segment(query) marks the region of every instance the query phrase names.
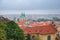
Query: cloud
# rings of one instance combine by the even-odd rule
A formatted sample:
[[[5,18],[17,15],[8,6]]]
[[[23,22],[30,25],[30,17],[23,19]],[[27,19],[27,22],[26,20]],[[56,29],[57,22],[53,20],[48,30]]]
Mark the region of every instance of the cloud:
[[[23,12],[26,14],[60,14],[60,10],[1,10],[0,13],[0,15],[4,15],[7,14],[5,15],[10,14],[21,14]]]
[[[60,0],[0,0],[0,10],[33,10],[37,9],[35,10],[40,9],[40,10],[43,9],[60,9]]]

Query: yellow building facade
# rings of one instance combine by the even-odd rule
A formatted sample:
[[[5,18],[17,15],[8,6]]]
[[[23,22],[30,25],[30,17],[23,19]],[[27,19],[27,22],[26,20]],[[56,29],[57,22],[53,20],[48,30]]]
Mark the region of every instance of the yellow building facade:
[[[31,38],[33,40],[32,36],[33,37],[34,36],[34,40],[56,40],[57,34],[48,34],[44,35],[38,34],[33,34],[32,33]]]

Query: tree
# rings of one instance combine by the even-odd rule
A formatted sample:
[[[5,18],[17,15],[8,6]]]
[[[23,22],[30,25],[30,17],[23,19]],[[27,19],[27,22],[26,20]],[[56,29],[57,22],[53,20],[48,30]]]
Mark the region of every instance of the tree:
[[[7,22],[6,32],[7,34],[7,39],[9,40],[13,39],[11,40],[24,40],[24,33],[22,29],[20,29],[18,25],[13,21],[11,21]]]
[[[32,40],[30,39],[31,35],[29,34],[27,34],[27,40]]]
[[[60,18],[56,17],[53,17],[53,20],[60,21]]]
[[[1,16],[0,19],[0,40],[24,40],[24,33],[22,29],[20,29],[18,25],[13,21],[11,21]]]
[[[47,19],[41,18],[40,18],[36,21],[40,22],[41,21],[47,21]]]
[[[0,40],[6,40],[7,38],[6,37],[6,33],[5,29],[6,25],[5,23],[0,21]]]

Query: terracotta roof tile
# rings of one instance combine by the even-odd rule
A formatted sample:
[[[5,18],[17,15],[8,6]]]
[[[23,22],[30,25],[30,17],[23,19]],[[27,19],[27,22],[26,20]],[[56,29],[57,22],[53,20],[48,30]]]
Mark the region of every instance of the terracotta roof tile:
[[[46,23],[34,23],[30,24],[32,27],[27,26],[29,27],[22,26],[22,27],[20,25],[20,29],[21,28],[23,29],[25,34],[29,34],[27,33],[34,34],[36,33],[41,34],[52,34],[56,33],[56,30],[54,26],[49,23],[45,22]]]
[[[52,34],[56,33],[56,28],[55,30],[54,26],[48,25],[50,26],[41,26],[37,27],[39,26],[35,27],[24,27],[23,29],[25,34],[29,34],[28,33],[32,34],[36,33],[43,34]]]
[[[24,19],[19,22],[15,22],[19,25],[21,25],[25,23],[27,21]]]

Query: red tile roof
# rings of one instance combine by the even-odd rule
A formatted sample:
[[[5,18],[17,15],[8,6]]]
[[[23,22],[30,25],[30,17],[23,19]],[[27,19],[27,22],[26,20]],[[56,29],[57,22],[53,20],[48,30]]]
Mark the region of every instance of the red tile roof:
[[[34,22],[33,23],[28,26],[30,26],[34,27],[39,26],[43,26],[50,25],[52,23],[44,22],[37,22],[39,23]]]
[[[24,19],[19,22],[15,22],[19,25],[21,25],[25,23],[27,21]]]
[[[37,23],[39,24],[34,25],[36,24],[32,25],[36,27],[26,27],[22,26],[22,27],[20,25],[20,29],[21,28],[23,29],[25,34],[29,34],[27,33],[34,34],[36,33],[41,34],[52,34],[56,33],[56,30],[54,26],[48,23]]]
[[[51,23],[46,22],[42,22],[38,23],[34,22],[31,24],[27,25],[28,27],[22,26],[19,27],[22,29],[23,29],[25,34],[30,34],[28,33],[33,34],[37,33],[40,34],[52,34],[56,33],[56,30],[54,26],[52,25],[51,24]],[[26,21],[25,19],[19,22],[16,23],[19,25],[24,24]],[[31,27],[28,26],[33,26]]]

